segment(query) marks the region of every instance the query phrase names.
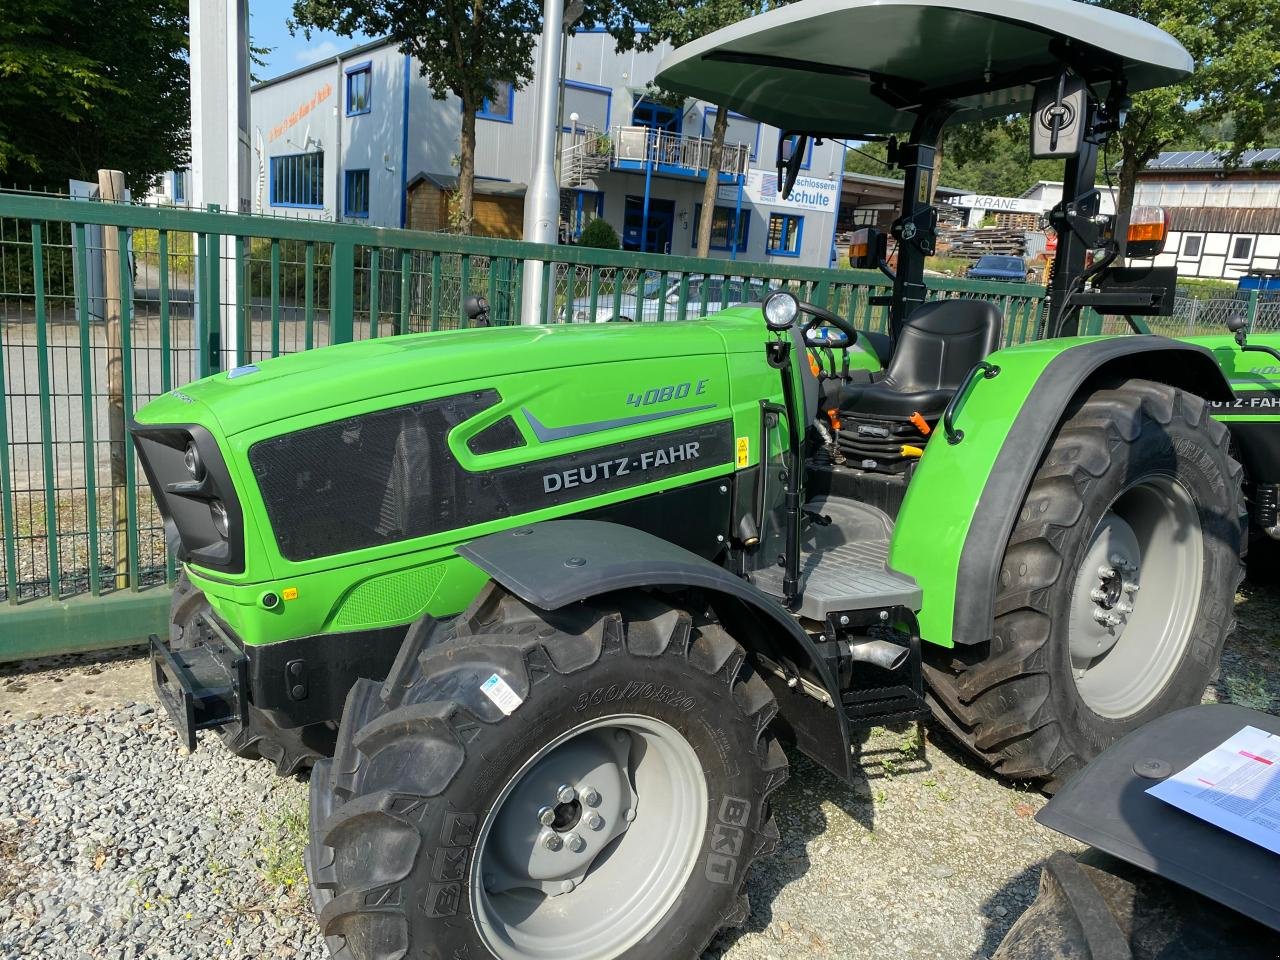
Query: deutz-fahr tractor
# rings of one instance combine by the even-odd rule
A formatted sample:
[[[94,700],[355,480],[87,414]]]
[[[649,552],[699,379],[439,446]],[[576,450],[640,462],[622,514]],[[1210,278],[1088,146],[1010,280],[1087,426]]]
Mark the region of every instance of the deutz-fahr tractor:
[[[161,397],[138,412],[132,437],[183,563],[169,637],[151,642],[158,692],[189,746],[210,727],[239,755],[270,757],[284,774],[312,766],[309,876],[323,931],[338,957],[598,958],[695,956],[720,927],[744,921],[750,862],[778,841],[768,799],[787,776],[786,740],[841,778],[853,775],[858,731],[929,716],[997,774],[1055,787],[1125,732],[1202,696],[1229,632],[1248,524],[1276,535],[1275,386],[1243,329],[1185,342],[1141,333],[1142,318],[1172,308],[1172,271],[1133,265],[1159,250],[1166,225],[1161,215],[1101,216],[1094,181],[1099,149],[1123,121],[1128,94],[1184,77],[1193,61],[1171,36],[1138,20],[1067,0],[802,0],[713,34],[670,55],[658,83],[778,127],[781,187],[794,182],[808,138],[886,138],[903,178],[903,210],[887,237],[865,236],[859,259],[893,273],[886,337],[784,292],[695,321],[464,329],[334,346],[214,375]],[[1032,155],[1064,160],[1065,192],[1049,218],[1059,237],[1044,338],[1001,350],[1002,314],[981,299],[928,299],[922,268],[936,241],[935,152],[944,125],[1031,111]],[[1131,320],[1133,336],[1078,337],[1084,308]]]

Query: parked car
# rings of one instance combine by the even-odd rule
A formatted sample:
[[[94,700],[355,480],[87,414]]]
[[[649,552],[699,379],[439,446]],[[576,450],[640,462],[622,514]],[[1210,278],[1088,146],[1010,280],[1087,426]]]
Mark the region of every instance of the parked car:
[[[662,319],[679,320],[680,280],[669,276],[665,285],[660,273],[646,272],[637,288],[623,294],[616,310],[612,291],[601,290],[597,297],[595,316],[591,317],[590,296],[579,297],[565,306],[565,322],[611,322],[656,321],[660,315],[660,301],[665,299],[666,307],[661,311]],[[696,316],[705,292],[709,311],[713,312],[726,306],[760,302],[772,288],[763,280],[734,278],[727,281],[723,278],[692,274],[688,279],[687,301],[690,306],[685,316]]]
[[[1021,257],[1004,255],[983,255],[967,271],[966,276],[971,279],[994,280],[1009,282],[1026,282],[1028,274],[1027,262]]]

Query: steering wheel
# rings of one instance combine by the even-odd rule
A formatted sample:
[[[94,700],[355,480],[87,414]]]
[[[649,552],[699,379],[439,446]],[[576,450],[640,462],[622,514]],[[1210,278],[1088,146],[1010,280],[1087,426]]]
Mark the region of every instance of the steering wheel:
[[[804,340],[807,346],[822,347],[836,346],[826,341],[817,341],[811,337],[812,331],[825,324],[833,326],[843,332],[848,339],[845,348],[852,346],[857,342],[859,334],[855,327],[847,320],[826,309],[804,301],[798,301],[800,312],[807,314],[812,318],[802,329]]]

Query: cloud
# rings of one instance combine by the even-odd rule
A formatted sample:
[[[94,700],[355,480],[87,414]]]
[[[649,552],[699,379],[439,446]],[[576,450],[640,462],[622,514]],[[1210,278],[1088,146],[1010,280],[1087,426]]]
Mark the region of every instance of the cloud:
[[[342,48],[333,40],[326,39],[314,45],[300,50],[295,53],[295,60],[300,65],[307,65],[331,58],[340,53]]]

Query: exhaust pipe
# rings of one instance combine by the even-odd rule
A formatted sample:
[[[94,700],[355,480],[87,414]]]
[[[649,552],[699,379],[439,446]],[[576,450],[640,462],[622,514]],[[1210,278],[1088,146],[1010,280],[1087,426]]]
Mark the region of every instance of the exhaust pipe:
[[[895,671],[902,667],[909,657],[909,649],[885,640],[871,639],[849,645],[849,655],[853,660],[870,663],[888,671]]]

